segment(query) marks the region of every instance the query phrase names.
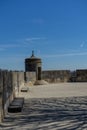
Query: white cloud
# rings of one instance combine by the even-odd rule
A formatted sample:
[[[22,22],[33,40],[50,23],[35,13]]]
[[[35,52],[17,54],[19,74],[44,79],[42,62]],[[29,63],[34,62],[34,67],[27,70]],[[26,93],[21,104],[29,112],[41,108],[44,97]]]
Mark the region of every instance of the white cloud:
[[[61,57],[74,56],[80,56],[84,55],[82,56],[87,55],[87,52],[82,52],[80,53],[71,53],[61,54],[49,55],[44,55],[41,57],[50,58],[54,58]]]
[[[20,47],[22,45],[16,44],[2,44],[1,43],[0,48],[9,48]]]
[[[0,44],[0,51],[3,51],[10,48],[17,48],[26,47],[24,46],[26,45],[17,43],[15,44]]]
[[[0,44],[0,51],[3,51],[9,48],[20,48],[28,46],[29,43],[37,43],[37,41],[43,41],[47,39],[44,37],[30,37],[28,38],[22,39],[18,39],[14,41],[13,42],[13,43],[11,43],[7,44],[9,43]],[[14,43],[14,42],[15,42],[16,43]]]
[[[46,44],[46,39],[48,38],[42,37],[29,37],[31,38],[26,38],[23,43],[25,44],[23,45],[27,45],[33,43],[33,44],[36,43],[34,44],[38,43],[42,43],[44,40]]]
[[[41,37],[34,37],[30,38],[26,38],[25,41],[34,41],[41,40],[45,40],[47,38]]]

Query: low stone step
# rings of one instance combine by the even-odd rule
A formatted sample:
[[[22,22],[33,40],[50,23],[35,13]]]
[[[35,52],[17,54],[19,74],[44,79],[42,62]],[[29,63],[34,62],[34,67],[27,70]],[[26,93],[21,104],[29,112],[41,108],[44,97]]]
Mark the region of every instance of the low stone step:
[[[29,88],[25,87],[23,87],[22,89],[21,87],[21,92],[28,92]]]
[[[16,106],[11,106],[11,104],[8,108],[8,112],[13,113],[21,112],[22,111],[22,107],[17,105],[18,106],[14,105]]]
[[[12,113],[21,112],[23,107],[24,102],[24,98],[20,97],[21,98],[14,98],[14,99],[10,104],[8,108],[8,112]]]

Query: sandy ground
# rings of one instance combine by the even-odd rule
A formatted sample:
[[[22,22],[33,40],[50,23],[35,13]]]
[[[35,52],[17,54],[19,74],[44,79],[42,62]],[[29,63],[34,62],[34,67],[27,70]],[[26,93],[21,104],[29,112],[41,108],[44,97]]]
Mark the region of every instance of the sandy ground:
[[[43,86],[35,86],[29,87],[29,91],[27,93],[23,93],[23,92],[18,95],[23,96],[25,97],[25,101],[22,112],[20,113],[14,114],[8,113],[5,118],[3,123],[1,124],[0,129],[1,130],[87,130],[87,83],[62,83],[58,84],[54,84]]]
[[[75,97],[80,96],[87,96],[87,83],[61,83],[57,84],[51,84],[47,85],[33,86],[29,87],[29,93],[25,94],[27,93],[20,93],[20,96],[24,96],[26,98],[45,98],[58,97],[56,98],[61,97],[70,97],[77,96]]]

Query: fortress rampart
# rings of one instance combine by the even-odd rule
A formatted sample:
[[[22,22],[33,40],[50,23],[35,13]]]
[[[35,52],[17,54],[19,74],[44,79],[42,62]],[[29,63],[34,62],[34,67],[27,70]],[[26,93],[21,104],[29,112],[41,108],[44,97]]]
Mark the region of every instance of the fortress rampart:
[[[37,77],[36,79],[36,72],[30,72],[16,71],[0,70],[0,122],[2,121],[4,117],[7,112],[7,109],[10,103],[14,98],[18,96],[21,88],[22,87],[26,84],[24,83],[32,82],[32,84],[36,81]],[[87,69],[82,69],[84,70],[77,70],[73,72],[72,72],[68,70],[54,70],[46,71],[42,71],[41,76],[41,78],[49,83],[67,82],[87,82]]]
[[[76,70],[76,81],[79,82],[87,82],[87,69],[80,69],[82,70],[78,69],[80,70]]]
[[[0,70],[0,121],[1,123],[4,117],[7,112],[7,109],[9,105],[14,98],[14,97],[18,96],[19,91],[20,89],[20,85],[21,87],[24,83],[24,72],[12,71],[4,70]]]
[[[70,80],[71,74],[69,70],[50,70],[48,71],[42,71],[42,79],[46,80],[47,82],[52,83],[65,82],[69,82]]]

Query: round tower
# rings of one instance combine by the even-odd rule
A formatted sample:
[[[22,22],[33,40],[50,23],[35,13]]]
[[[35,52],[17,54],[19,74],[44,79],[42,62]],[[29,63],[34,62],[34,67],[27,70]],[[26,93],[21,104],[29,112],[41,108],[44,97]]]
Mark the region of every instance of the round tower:
[[[25,72],[36,72],[36,78],[37,80],[41,80],[41,76],[42,66],[42,62],[40,58],[35,57],[34,52],[33,50],[32,53],[32,54],[30,58],[26,58],[25,61]]]

